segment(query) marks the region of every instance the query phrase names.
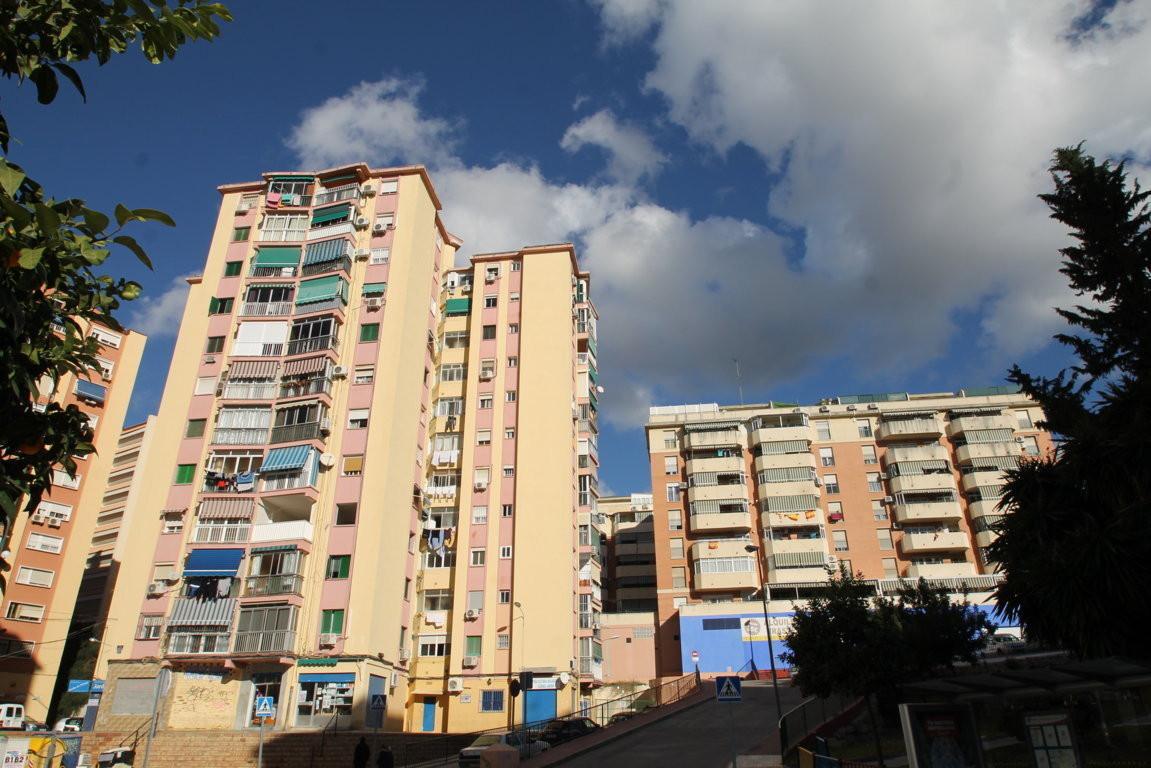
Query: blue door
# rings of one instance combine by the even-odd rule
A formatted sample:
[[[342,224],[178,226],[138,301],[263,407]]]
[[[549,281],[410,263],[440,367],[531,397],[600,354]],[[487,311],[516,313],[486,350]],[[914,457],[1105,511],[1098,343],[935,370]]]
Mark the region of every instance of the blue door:
[[[530,690],[524,691],[524,723],[532,723],[555,718],[557,713],[557,690]]]
[[[436,713],[436,697],[432,696],[425,696],[423,702],[423,708],[422,731],[427,732],[431,732],[435,730]]]

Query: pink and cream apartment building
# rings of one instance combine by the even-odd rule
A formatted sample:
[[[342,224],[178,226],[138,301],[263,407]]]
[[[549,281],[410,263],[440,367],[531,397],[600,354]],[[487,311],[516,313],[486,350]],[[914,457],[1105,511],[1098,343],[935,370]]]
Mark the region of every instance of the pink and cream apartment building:
[[[74,626],[73,618],[93,535],[98,525],[98,513],[115,465],[113,459],[147,338],[137,332],[116,330],[92,324],[87,333],[99,342],[98,361],[101,370],[88,376],[67,375],[58,381],[42,380],[37,408],[54,402],[66,407],[73,404],[86,414],[94,431],[95,453],[77,459],[78,469],[74,478],[62,469],[55,470],[51,491],[31,514],[20,512],[4,540],[5,563],[8,567],[0,617],[0,701],[24,703],[27,716],[44,722],[56,687],[66,644],[75,635],[86,641],[93,628]]]
[[[107,679],[97,727],[110,727],[137,712],[161,665],[173,671],[160,726],[178,730],[251,728],[257,696],[274,698],[276,729],[356,726],[415,731],[476,730],[520,721],[507,688],[512,676],[530,668],[539,688],[518,702],[571,710],[581,687],[597,684],[593,669],[580,674],[584,639],[578,594],[594,592],[593,580],[582,578],[577,519],[595,505],[595,314],[571,244],[473,256],[465,269],[453,266],[460,243],[441,222],[439,198],[423,166],[375,169],[361,163],[317,172],[267,173],[257,182],[221,186],[222,203],[202,276],[192,281],[148,459],[167,473],[140,498],[150,512],[131,532],[138,555],[121,567],[96,675]]]

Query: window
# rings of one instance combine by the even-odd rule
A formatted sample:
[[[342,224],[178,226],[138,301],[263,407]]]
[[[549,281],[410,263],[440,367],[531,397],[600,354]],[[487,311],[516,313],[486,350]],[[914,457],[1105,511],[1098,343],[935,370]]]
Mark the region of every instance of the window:
[[[497,296],[485,296],[484,301],[484,308],[496,308],[498,304],[498,300]]]
[[[867,473],[866,477],[868,486],[868,491],[874,493],[879,493],[883,492],[883,485],[879,473]]]
[[[217,378],[215,376],[197,377],[193,395],[197,396],[202,395],[213,395],[216,389]]]
[[[505,429],[505,433],[504,437],[508,440],[514,440],[516,436],[516,432],[515,428],[509,428]]]
[[[496,325],[484,325],[482,328],[482,340],[494,340],[496,337]]]
[[[54,572],[50,570],[41,569],[24,566],[20,566],[17,571],[15,581],[19,584],[40,587],[51,587],[54,581]]]
[[[36,533],[30,533],[27,540],[26,547],[28,549],[53,554],[58,554],[62,551],[63,545],[63,538],[46,534]]]
[[[452,602],[450,590],[444,589],[431,589],[423,591],[421,601],[423,610],[428,611],[446,611],[451,609]]]
[[[508,328],[508,334],[518,334],[521,326],[517,323],[509,323]]]
[[[679,473],[678,458],[674,456],[669,456],[664,458],[665,464],[665,475],[678,475]]]
[[[358,504],[354,503],[345,503],[341,504],[337,504],[335,525],[354,525],[356,521],[358,509]]]
[[[164,618],[162,614],[145,614],[140,616],[137,629],[136,636],[136,640],[158,640],[161,636]]]
[[[376,215],[374,223],[377,226],[381,226],[385,228],[389,228],[394,226],[395,217],[394,213],[382,213]]]
[[[178,464],[176,470],[174,483],[180,485],[191,484],[194,479],[196,468],[196,464]]]
[[[369,413],[369,409],[350,409],[348,413],[348,429],[365,429],[368,425]]]
[[[261,241],[276,241],[280,242],[304,240],[309,224],[309,215],[270,215],[265,218],[262,227]]]
[[[243,261],[230,261],[225,263],[225,269],[224,276],[228,277],[238,276],[242,273]]]
[[[359,341],[362,343],[369,343],[378,341],[379,335],[379,323],[365,323],[360,326],[360,332]]]
[[[513,504],[504,504],[501,508],[501,517],[508,518],[512,517],[513,513]]]
[[[1031,456],[1038,456],[1040,453],[1037,439],[1033,436],[1024,436],[1022,439],[1022,449],[1025,454]]]
[[[896,559],[894,558],[882,558],[882,564],[884,572],[884,578],[899,578],[899,571]]]
[[[205,351],[206,354],[213,354],[222,352],[224,347],[225,337],[223,336],[210,336],[207,340]]]
[[[831,433],[830,422],[825,420],[815,421],[815,425],[817,433],[817,438],[820,440],[831,440]]]
[[[520,292],[509,292],[509,302],[520,302]]]
[[[346,579],[349,577],[350,567],[350,555],[332,555],[328,558],[325,578],[329,580]]]
[[[443,346],[448,349],[467,348],[468,344],[468,333],[465,331],[450,331],[444,333],[443,340]]]
[[[883,500],[873,499],[871,502],[871,508],[873,515],[873,519],[876,521],[888,520],[888,513],[887,508]]]
[[[482,590],[477,591],[469,591],[467,594],[467,601],[466,606],[467,610],[472,610],[478,612],[476,613],[482,612],[484,601],[484,594]]]
[[[13,602],[9,602],[5,616],[9,620],[32,622],[38,623],[42,621],[45,610],[44,606],[24,603]]]
[[[502,473],[503,477],[513,477],[515,473],[513,466],[504,466],[502,469]]]
[[[470,552],[470,566],[483,566],[486,562],[486,551],[483,549],[472,549]]]
[[[857,419],[856,422],[858,436],[862,438],[869,438],[873,437],[873,433],[870,421],[867,419]]]
[[[326,609],[321,611],[321,627],[320,632],[323,634],[343,634],[345,623],[345,613],[344,609]]]
[[[436,402],[435,413],[436,417],[457,416],[461,414],[463,409],[463,402],[462,398],[456,397],[450,397],[446,398],[439,398]]]
[[[842,502],[827,502],[827,509],[828,521],[833,524],[841,522],[844,520],[844,516]]]
[[[822,466],[827,467],[835,466],[834,450],[830,447],[823,447],[819,449],[819,455],[821,460]]]
[[[478,488],[482,489],[486,487],[490,481],[491,471],[488,467],[475,468],[473,475],[473,485]]]
[[[682,515],[682,510],[668,510],[668,529],[674,531],[683,530]]]
[[[443,657],[448,654],[450,646],[446,635],[419,635],[418,655],[422,657]]]
[[[513,550],[512,546],[505,546],[500,546],[499,553],[499,559],[511,559],[512,557]]]
[[[243,226],[241,227],[235,227],[232,232],[231,241],[234,242],[245,242],[249,240],[251,228],[250,226]]]
[[[375,248],[372,248],[370,252],[369,264],[376,265],[386,264],[389,263],[390,257],[390,248],[382,247]]]
[[[491,430],[477,430],[476,437],[476,441],[477,445],[491,445]]]
[[[677,502],[680,498],[680,487],[679,483],[668,483],[665,488],[666,498],[667,502]]]
[[[472,524],[486,524],[488,520],[488,506],[474,506],[472,510]]]
[[[209,315],[224,314],[230,314],[233,310],[234,302],[234,298],[228,297],[222,298],[214,297],[210,300]]]
[[[1015,411],[1018,428],[1024,430],[1028,430],[1033,428],[1033,423],[1029,411],[1023,410]]]
[[[672,567],[672,588],[686,588],[686,567]]]
[[[877,529],[876,532],[880,550],[893,550],[893,544],[891,534],[891,529]]]
[[[341,473],[344,476],[358,476],[363,474],[364,455],[347,455],[342,458]]]
[[[445,364],[440,366],[439,373],[439,377],[442,382],[464,381],[466,377],[466,366],[463,364],[456,364]]]
[[[507,366],[510,368],[518,368],[518,356],[511,356],[507,358]]]
[[[478,408],[482,410],[483,409],[491,409],[493,406],[493,397],[490,395],[481,395],[478,400]]]
[[[499,633],[496,638],[496,646],[497,650],[508,650],[510,647],[510,635],[505,633]]]
[[[500,271],[498,266],[490,266],[485,269],[485,281],[491,281],[499,278]]]
[[[864,464],[869,465],[873,465],[878,463],[875,446],[869,445],[863,445],[861,448]]]
[[[517,401],[517,392],[514,390],[507,390],[505,393],[505,402],[509,403],[513,403]]]
[[[201,437],[205,434],[206,419],[192,419],[187,422],[185,434],[185,438],[194,438]]]
[[[501,604],[511,604],[511,590],[499,590],[498,595],[498,602]]]
[[[842,530],[833,530],[832,535],[834,546],[834,551],[839,552],[843,552],[848,550],[848,539],[847,532]]]
[[[480,712],[502,712],[504,708],[504,692],[501,690],[483,690],[481,693]],[[467,655],[479,655],[475,654],[470,653]]]
[[[826,474],[822,478],[826,493],[831,494],[836,494],[840,493],[840,488],[838,482],[838,478],[836,474]]]
[[[684,556],[684,540],[681,538],[672,538],[670,541],[670,555],[672,559],[682,559]]]

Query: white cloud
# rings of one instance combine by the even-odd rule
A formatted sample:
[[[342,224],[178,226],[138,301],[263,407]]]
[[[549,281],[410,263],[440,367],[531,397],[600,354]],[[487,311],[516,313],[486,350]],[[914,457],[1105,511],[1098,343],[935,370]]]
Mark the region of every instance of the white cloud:
[[[603,20],[605,43],[612,45],[619,45],[648,31],[658,21],[665,0],[591,0],[592,4],[599,8]]]
[[[183,314],[189,288],[188,279],[196,275],[186,274],[173,278],[165,289],[156,296],[150,296],[146,289],[140,298],[127,305],[129,312],[124,326],[152,338],[174,337],[179,329],[179,325]]]
[[[608,156],[608,174],[617,181],[626,184],[634,184],[643,178],[653,176],[668,159],[639,127],[620,122],[610,110],[602,110],[569,126],[561,140],[561,147],[569,152],[577,152],[587,146],[594,146],[605,150]]]
[[[306,110],[285,143],[298,155],[303,166],[309,168],[324,168],[347,162],[365,161],[377,164],[434,164],[448,159],[455,147],[459,126],[454,122],[421,114],[416,102],[423,88],[422,81],[387,77],[379,81],[359,83],[343,95],[330,98],[318,106]]]

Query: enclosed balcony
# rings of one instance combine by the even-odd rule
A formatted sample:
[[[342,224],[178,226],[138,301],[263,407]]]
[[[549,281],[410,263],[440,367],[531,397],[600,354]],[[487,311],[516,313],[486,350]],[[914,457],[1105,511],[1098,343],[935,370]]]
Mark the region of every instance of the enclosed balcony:
[[[686,470],[689,475],[697,473],[735,473],[742,472],[745,467],[741,451],[733,455],[720,457],[714,456],[702,458],[689,458],[686,462]]]
[[[694,588],[698,591],[719,591],[754,590],[758,588],[758,578],[754,561],[752,557],[734,557],[730,558],[711,558],[694,561]]]
[[[167,634],[164,649],[165,655],[219,655],[228,653],[230,637],[227,627],[218,628],[204,627],[172,627]]]
[[[992,409],[975,413],[951,411],[951,419],[947,427],[947,435],[952,438],[974,431],[1006,430],[1013,433],[1017,423],[1013,414],[1003,413],[1001,409]]]
[[[881,441],[923,439],[938,439],[943,433],[940,420],[934,411],[894,411],[882,413],[875,439]]]
[[[361,195],[361,188],[359,184],[349,184],[327,189],[321,189],[313,196],[312,205],[317,207],[331,204],[347,200],[358,200]]]
[[[805,552],[782,552],[771,555],[768,559],[770,582],[792,584],[813,582],[817,583],[826,582],[834,568],[829,569],[829,560],[825,551],[807,551]]]
[[[214,430],[211,443],[221,445],[263,445],[267,443],[269,429],[265,427],[218,427]]]
[[[240,612],[233,650],[237,654],[282,653],[294,650],[297,607],[289,605],[261,605],[243,608]]]
[[[285,354],[289,356],[329,350],[335,350],[339,347],[337,337],[333,334],[319,336],[293,339],[288,342],[286,346]]]
[[[223,400],[268,400],[276,398],[278,387],[276,381],[255,379],[245,380],[233,380],[229,378],[224,384],[221,396]]]
[[[258,597],[278,595],[293,595],[300,594],[303,580],[303,576],[299,574],[270,574],[266,575],[249,576],[244,579],[244,597]]]
[[[752,526],[752,519],[747,499],[714,499],[690,503],[690,524],[692,532],[700,532],[722,530],[749,530]]]
[[[971,465],[980,460],[1005,459],[1019,456],[1022,452],[1020,447],[1011,436],[1004,433],[997,433],[998,438],[991,442],[967,443],[956,448],[956,459],[959,465]]]
[[[924,492],[906,493],[895,496],[894,517],[899,523],[914,523],[919,521],[940,520],[958,520],[962,517],[957,494],[952,492]]]
[[[230,627],[237,603],[234,598],[197,598],[181,597],[174,600],[168,619],[168,632],[165,644],[165,653],[173,655],[194,654],[221,654],[227,652]]]
[[[323,394],[331,394],[332,380],[327,376],[316,376],[314,377],[306,377],[286,378],[280,383],[276,396],[281,399]]]
[[[945,461],[949,458],[947,448],[939,443],[927,443],[920,445],[896,445],[888,447],[884,455],[884,463],[889,466],[896,463],[905,462],[932,461]]]
[[[807,415],[803,413],[789,413],[760,416],[751,421],[751,444],[802,441],[810,444],[815,437],[814,431],[810,425]]]
[[[250,541],[253,544],[268,542],[293,541],[300,541],[313,542],[313,524],[308,520],[285,520],[287,521],[257,523],[251,526]]]
[[[344,238],[329,240],[324,240],[308,244],[306,248],[301,273],[305,277],[337,272],[349,273],[351,269],[353,249],[350,241]]]
[[[950,471],[944,472],[931,472],[920,474],[903,474],[889,478],[889,483],[892,493],[896,495],[906,492],[955,491],[957,487],[954,477]]]
[[[933,579],[962,578],[976,575],[974,564],[967,562],[961,563],[913,563],[908,566],[906,575],[908,579],[916,579],[920,578]]]
[[[971,545],[967,534],[960,531],[949,531],[944,530],[931,532],[905,532],[902,538],[901,549],[904,554],[916,554],[961,550],[965,550]]]
[[[802,452],[798,453],[772,454],[757,455],[754,461],[754,466],[757,471],[774,469],[803,467],[813,471],[818,467],[817,457],[809,452]]]
[[[685,427],[685,433],[683,443],[685,450],[693,450],[722,447],[729,448],[742,448],[744,441],[743,433],[739,423],[734,421],[705,424],[690,424]]]

